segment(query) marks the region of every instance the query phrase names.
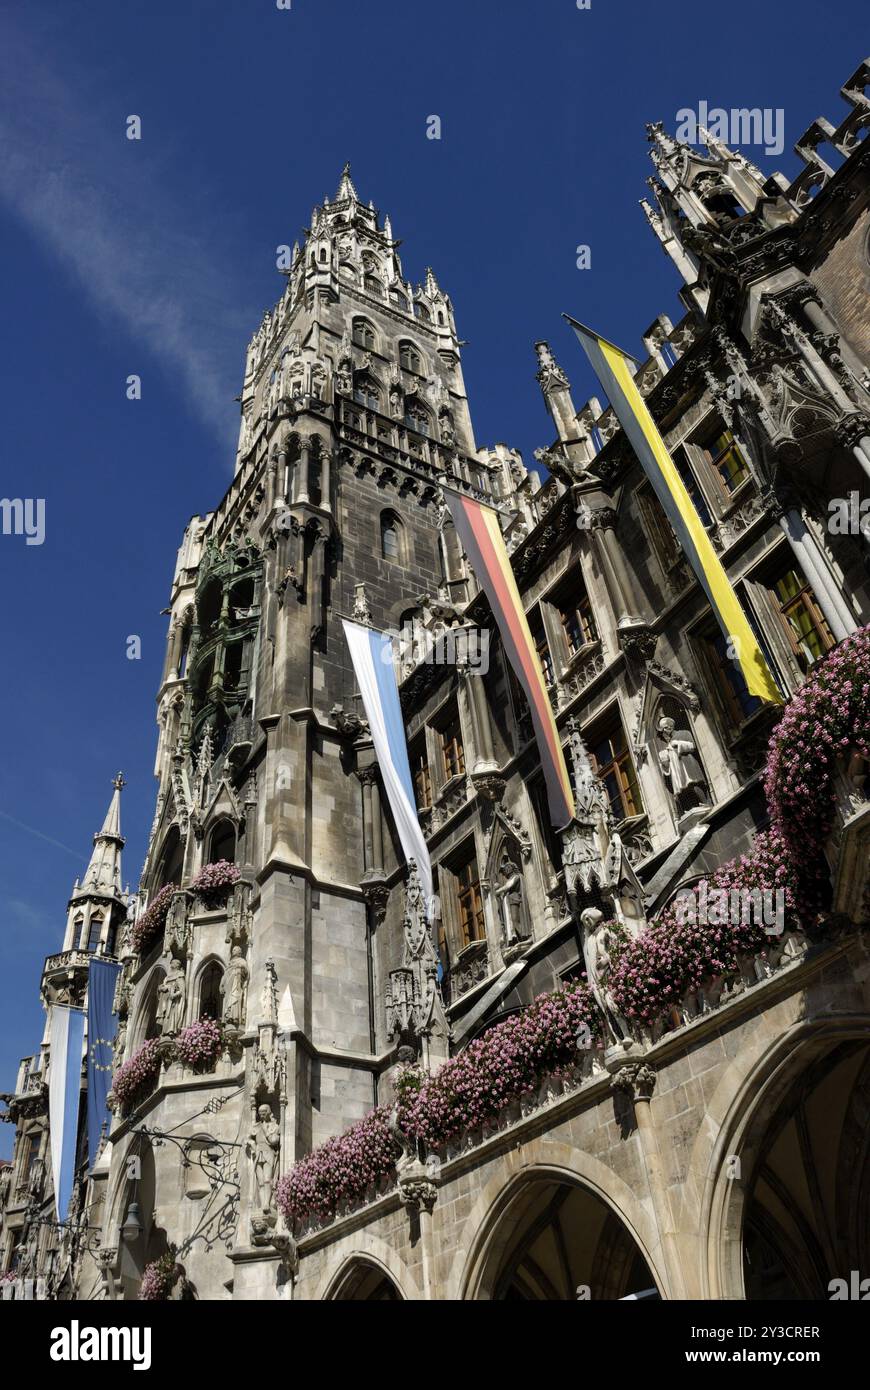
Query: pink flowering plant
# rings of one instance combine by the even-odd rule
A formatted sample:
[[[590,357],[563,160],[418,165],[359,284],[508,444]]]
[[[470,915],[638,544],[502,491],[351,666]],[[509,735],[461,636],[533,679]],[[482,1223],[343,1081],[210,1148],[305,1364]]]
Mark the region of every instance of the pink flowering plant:
[[[580,984],[537,998],[532,1005],[490,1029],[431,1076],[414,1067],[406,1069],[397,1082],[397,1123],[403,1134],[433,1147],[495,1118],[510,1102],[534,1091],[545,1077],[565,1073],[577,1061],[578,1049],[593,1045],[601,1038],[601,1026],[587,986]],[[297,1163],[279,1182],[276,1199],[288,1225],[312,1216],[322,1221],[331,1219],[342,1202],[360,1200],[372,1186],[394,1181],[398,1146],[389,1128],[390,1108],[381,1105],[343,1134],[332,1138]]]
[[[210,1017],[202,1017],[179,1032],[174,1042],[174,1053],[181,1062],[192,1068],[200,1070],[209,1070],[214,1066],[221,1053],[224,1043],[223,1029],[218,1021]]]
[[[161,1063],[160,1039],[153,1038],[145,1041],[128,1060],[121,1065],[113,1077],[111,1090],[115,1100],[125,1111],[137,1101],[159,1071]]]
[[[495,1119],[509,1104],[535,1091],[547,1076],[559,1076],[577,1063],[578,1045],[590,1047],[601,1039],[601,1022],[587,985],[577,984],[565,989],[538,996],[532,1004],[486,1031],[429,1077],[409,1068],[399,1079],[397,1090],[399,1127],[405,1134],[432,1148]]]
[[[620,942],[611,965],[608,986],[618,1009],[627,1019],[649,1025],[691,991],[696,991],[712,980],[738,974],[741,957],[763,955],[786,932],[800,929],[815,919],[812,903],[799,895],[789,853],[778,831],[770,830],[757,835],[751,852],[725,863],[707,879],[692,885],[690,902],[711,903],[709,914],[691,913],[679,896],[634,940],[621,933],[617,924],[611,924]],[[782,922],[765,922],[761,905],[776,902],[782,905]],[[769,935],[764,926],[783,928]]]
[[[796,865],[816,887],[826,875],[823,865],[823,847],[832,825],[835,805],[833,781],[839,760],[854,751],[870,759],[870,625],[849,636],[814,666],[805,682],[788,703],[770,741],[765,771],[765,788],[772,822],[778,829]]]
[[[168,1301],[176,1284],[183,1273],[182,1267],[177,1263],[174,1248],[170,1250],[158,1259],[146,1265],[140,1285],[139,1296],[140,1301]]]
[[[344,1133],[330,1139],[302,1159],[279,1181],[276,1191],[276,1201],[289,1227],[309,1215],[325,1221],[332,1218],[340,1203],[359,1199],[373,1185],[395,1180],[395,1163],[398,1150],[389,1128],[390,1108],[380,1105]]]
[[[163,931],[173,895],[178,890],[175,884],[166,884],[157,894],[146,910],[139,915],[132,929],[131,940],[134,951],[141,956],[145,952],[159,934]]]
[[[240,870],[236,865],[226,860],[220,860],[204,866],[190,884],[190,889],[203,903],[206,907],[215,908],[222,906],[226,901],[234,885],[240,879]]]

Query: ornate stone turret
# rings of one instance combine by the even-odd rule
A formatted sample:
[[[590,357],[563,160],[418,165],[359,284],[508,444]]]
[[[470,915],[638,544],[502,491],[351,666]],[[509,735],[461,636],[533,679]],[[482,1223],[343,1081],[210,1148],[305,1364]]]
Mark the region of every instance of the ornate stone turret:
[[[68,906],[68,915],[62,955],[48,957],[42,986],[46,997],[56,998],[59,990],[79,994],[83,990],[87,967],[87,955],[81,955],[82,979],[66,978],[71,960],[77,953],[97,952],[108,955],[115,955],[115,940],[127,915],[127,896],[122,889],[121,856],[125,841],[120,832],[120,795],[125,782],[120,772],[113,782],[113,795],[101,829],[93,836],[93,849],[88,867],[81,881],[76,881]]]

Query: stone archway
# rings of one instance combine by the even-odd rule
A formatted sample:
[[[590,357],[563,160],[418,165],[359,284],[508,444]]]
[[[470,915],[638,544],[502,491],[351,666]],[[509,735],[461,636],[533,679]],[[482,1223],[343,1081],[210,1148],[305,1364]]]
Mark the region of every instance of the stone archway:
[[[798,1025],[746,1076],[731,1106],[712,1159],[709,1184],[708,1265],[711,1283],[705,1297],[765,1300],[829,1299],[832,1279],[848,1280],[853,1269],[865,1278],[870,1269],[870,1021],[854,1016]]]
[[[403,1296],[397,1285],[379,1262],[365,1257],[355,1257],[345,1264],[325,1297],[331,1301],[403,1301]]]
[[[562,1175],[528,1175],[510,1187],[490,1228],[485,1248],[480,1254],[472,1298],[514,1301],[604,1301],[642,1295],[658,1298],[658,1290],[646,1258],[628,1226],[612,1206],[587,1185]]]

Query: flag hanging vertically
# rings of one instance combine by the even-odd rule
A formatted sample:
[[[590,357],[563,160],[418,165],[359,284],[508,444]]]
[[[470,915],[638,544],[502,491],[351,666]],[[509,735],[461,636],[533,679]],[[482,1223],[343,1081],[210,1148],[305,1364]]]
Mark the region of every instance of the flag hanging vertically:
[[[113,1009],[115,988],[121,965],[92,957],[89,968],[87,1031],[87,1104],[89,1164],[92,1168],[98,1156],[103,1124],[109,1127],[110,1114],[106,1101],[111,1085],[113,1070],[113,1042],[116,1029],[116,1021]]]
[[[474,574],[489,601],[506,653],[528,703],[538,746],[552,824],[561,830],[574,816],[573,792],[543,675],[503,537],[497,511],[468,495],[442,485],[442,490],[461,544]]]
[[[343,626],[384,786],[406,860],[415,859],[426,901],[427,915],[432,916],[433,883],[430,857],[417,814],[398,688],[394,668],[392,643],[389,634],[343,619]]]
[[[773,679],[757,639],[686,488],[634,380],[630,365],[632,357],[569,316],[564,315],[582,344],[622,428],[631,445],[705,594],[741,669],[750,694],[780,704],[783,698]]]
[[[78,1134],[82,1056],[85,1018],[83,1010],[54,1004],[52,1008],[50,1031],[49,1124],[54,1195],[58,1220],[63,1222],[66,1218],[74,1183]]]

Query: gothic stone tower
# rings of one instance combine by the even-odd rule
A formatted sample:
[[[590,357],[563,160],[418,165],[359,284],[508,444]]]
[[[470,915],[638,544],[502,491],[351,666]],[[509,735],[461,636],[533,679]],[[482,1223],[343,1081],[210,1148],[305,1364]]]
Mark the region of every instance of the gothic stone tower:
[[[475,453],[452,307],[430,269],[419,287],[405,281],[390,223],[360,201],[346,167],[335,196],[315,209],[302,246],[292,250],[285,291],[249,345],[242,396],[242,424],[234,479],[217,510],[190,523],[183,538],[172,588],[167,656],[158,699],[157,808],[141,882],[140,909],[147,909],[167,885],[176,885],[162,931],[137,950],[128,939],[120,998],[127,1059],[166,1026],[160,987],[173,960],[181,964],[184,1022],[221,1011],[220,985],[232,955],[246,999],[236,1025],[237,1045],[209,1078],[165,1065],[136,1121],[121,1113],[113,1135],[104,1246],[121,1249],[116,1272],[128,1294],[142,1265],[186,1237],[185,1269],[202,1297],[223,1296],[234,1267],[212,1253],[230,1217],[197,1200],[185,1204],[175,1149],[143,1144],[136,1127],[177,1130],[195,1143],[198,1126],[222,1143],[222,1178],[232,1169],[240,1177],[222,1188],[221,1202],[236,1203],[239,1225],[233,1238],[236,1296],[255,1296],[263,1259],[278,1259],[245,1153],[258,1108],[265,1104],[280,1130],[280,1168],[359,1118],[374,1104],[386,1045],[374,1002],[384,989],[380,961],[395,963],[395,951],[379,953],[371,944],[398,862],[360,712],[340,618],[364,607],[378,628],[399,628],[403,612],[449,579],[450,553],[438,524],[437,477],[446,469],[471,479]],[[224,907],[188,891],[203,865],[234,860],[242,875]],[[144,1225],[132,1263],[125,1264],[119,1229],[134,1198]],[[127,1179],[126,1158],[141,1157],[142,1178]],[[210,1104],[215,1117],[193,1121]]]

